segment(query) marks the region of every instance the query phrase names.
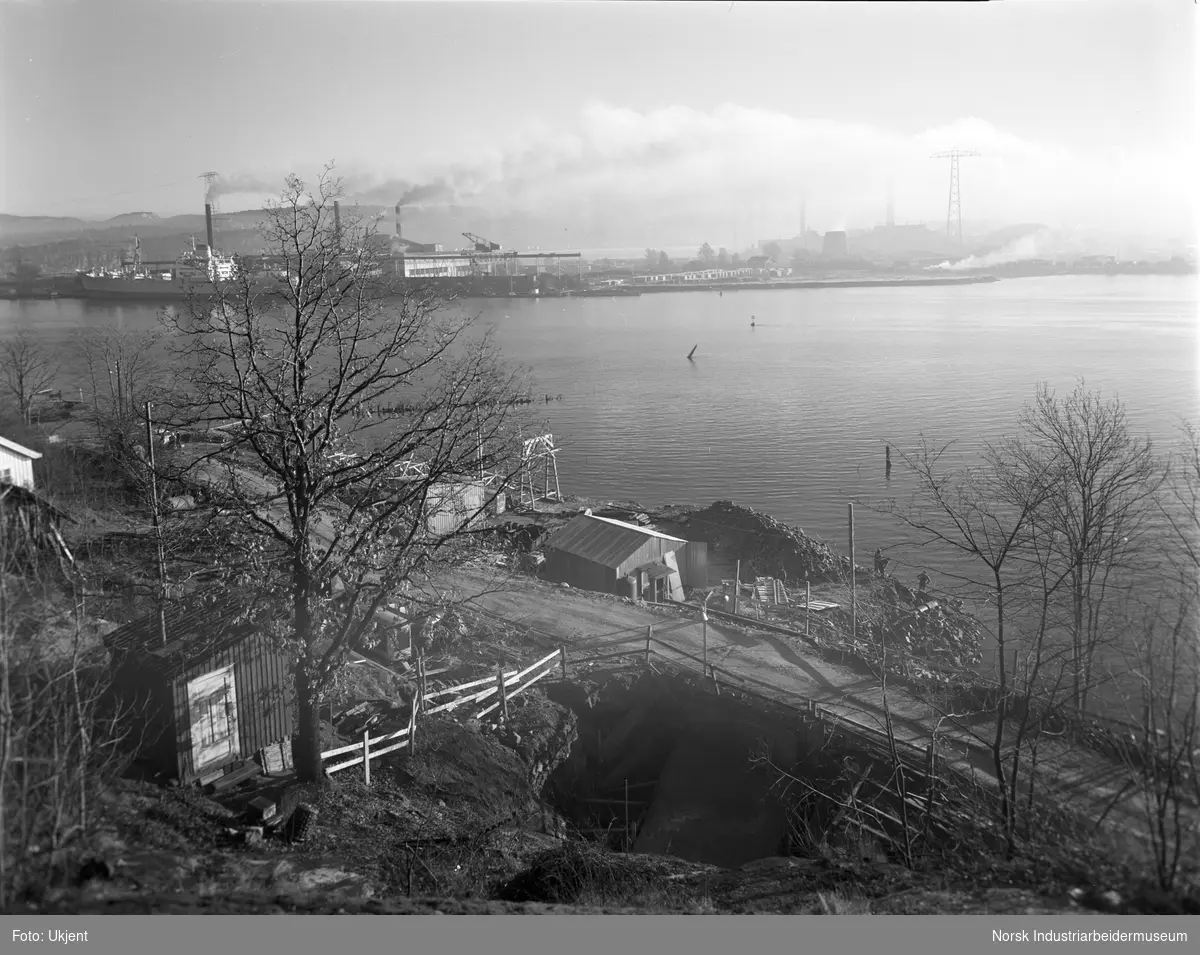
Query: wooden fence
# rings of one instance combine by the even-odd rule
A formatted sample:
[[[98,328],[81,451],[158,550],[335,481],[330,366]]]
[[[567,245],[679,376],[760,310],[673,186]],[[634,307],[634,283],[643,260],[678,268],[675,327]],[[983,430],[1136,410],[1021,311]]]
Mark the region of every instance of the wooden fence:
[[[365,783],[370,784],[371,760],[407,747],[411,753],[416,748],[418,719],[437,713],[465,708],[469,711],[468,719],[482,719],[495,711],[497,722],[507,720],[508,702],[557,669],[565,673],[565,649],[560,648],[521,670],[506,673],[498,666],[497,674],[426,693],[424,689],[426,672],[419,664],[418,688],[410,713],[409,724],[406,728],[372,737],[369,728],[364,729],[361,741],[322,752],[322,760],[327,761],[354,753],[353,757],[325,765],[326,775],[362,764]],[[474,712],[474,706],[488,701],[494,696],[499,699]],[[427,705],[432,700],[447,696],[452,698],[433,706]]]

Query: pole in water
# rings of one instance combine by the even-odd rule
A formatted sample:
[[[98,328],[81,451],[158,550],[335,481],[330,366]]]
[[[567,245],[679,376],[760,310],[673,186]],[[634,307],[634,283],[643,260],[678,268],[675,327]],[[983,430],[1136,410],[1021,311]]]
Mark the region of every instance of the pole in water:
[[[885,445],[885,473],[890,473],[892,466],[890,445]]]
[[[687,358],[689,361],[693,361],[693,356],[698,347],[698,344],[693,346],[692,350],[688,353]]]
[[[755,327],[755,317],[756,316],[752,315],[751,320],[751,327]]]

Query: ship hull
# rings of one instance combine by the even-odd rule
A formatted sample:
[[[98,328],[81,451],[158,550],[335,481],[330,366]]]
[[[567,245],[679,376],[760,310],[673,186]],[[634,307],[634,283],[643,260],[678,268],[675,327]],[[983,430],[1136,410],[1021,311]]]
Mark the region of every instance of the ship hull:
[[[99,277],[80,274],[78,278],[79,288],[85,298],[115,301],[185,301],[190,294],[203,298],[216,294],[216,286],[210,281],[187,282],[180,279],[138,279]],[[417,287],[432,287],[445,294],[460,297],[525,297],[535,294],[537,287],[535,279],[528,276],[478,276],[459,278],[444,278],[438,277],[400,280],[401,285],[408,284]],[[264,291],[278,286],[276,280],[265,279],[259,284]]]
[[[213,283],[206,281],[189,283],[179,279],[134,279],[90,276],[82,273],[78,278],[80,289],[85,297],[121,301],[160,301],[185,300],[190,293],[202,297],[214,294],[216,289]]]

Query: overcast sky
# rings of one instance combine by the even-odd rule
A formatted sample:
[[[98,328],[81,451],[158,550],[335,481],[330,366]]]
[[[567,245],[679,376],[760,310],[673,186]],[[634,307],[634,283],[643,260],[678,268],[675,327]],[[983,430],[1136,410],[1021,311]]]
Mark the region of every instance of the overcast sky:
[[[144,2],[0,0],[3,131],[0,211],[23,215],[104,215],[136,210],[197,211],[203,197],[197,174],[212,169],[225,177],[226,210],[255,204],[260,183],[275,189],[290,170],[307,176],[332,159],[358,195],[391,204],[417,185],[416,199],[527,211],[557,223],[585,217],[628,219],[634,244],[645,225],[696,216],[760,234],[794,234],[804,200],[808,225],[819,230],[880,223],[891,183],[897,221],[945,220],[949,166],[928,154],[957,145],[984,155],[962,161],[963,218],[1191,234],[1194,205],[1197,8],[1190,0],[1058,0],[973,4],[598,3]]]

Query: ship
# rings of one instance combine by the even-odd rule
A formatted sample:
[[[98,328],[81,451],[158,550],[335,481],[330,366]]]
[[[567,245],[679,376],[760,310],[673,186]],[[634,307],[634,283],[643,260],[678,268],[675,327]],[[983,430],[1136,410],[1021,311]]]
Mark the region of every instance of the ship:
[[[126,301],[149,300],[182,300],[192,296],[206,297],[216,294],[222,285],[231,284],[240,277],[239,264],[235,256],[222,254],[214,247],[211,204],[206,203],[205,210],[208,245],[198,248],[193,237],[192,246],[176,262],[142,262],[140,241],[135,234],[132,259],[117,269],[96,268],[76,271],[76,284],[84,297]],[[265,273],[256,278],[256,284],[268,285],[273,277]]]

